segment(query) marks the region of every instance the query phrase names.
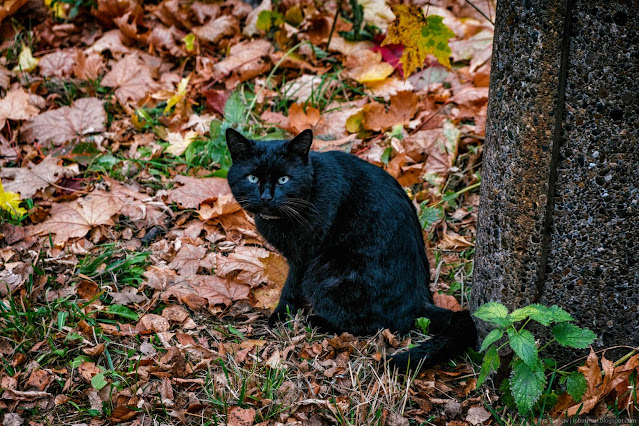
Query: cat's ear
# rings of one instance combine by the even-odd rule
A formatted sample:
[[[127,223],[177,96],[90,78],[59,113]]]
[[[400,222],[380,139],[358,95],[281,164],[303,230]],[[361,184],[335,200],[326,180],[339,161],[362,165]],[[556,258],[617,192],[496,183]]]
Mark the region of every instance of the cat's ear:
[[[312,143],[313,139],[313,135],[311,129],[306,129],[289,142],[286,147],[288,155],[298,156],[307,159]]]
[[[251,155],[253,150],[253,144],[251,141],[235,130],[229,127],[226,131],[226,140],[232,159],[235,161],[245,158]]]

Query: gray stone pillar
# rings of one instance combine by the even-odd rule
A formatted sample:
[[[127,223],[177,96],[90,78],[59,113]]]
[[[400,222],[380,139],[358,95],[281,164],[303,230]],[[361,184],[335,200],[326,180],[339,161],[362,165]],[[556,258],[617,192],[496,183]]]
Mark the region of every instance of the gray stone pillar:
[[[600,336],[596,346],[639,345],[639,40],[636,25],[639,21],[639,0],[609,1],[524,0],[498,2],[488,111],[471,309],[489,301],[501,301],[512,308],[534,303],[562,306],[578,320],[579,325],[590,328]]]

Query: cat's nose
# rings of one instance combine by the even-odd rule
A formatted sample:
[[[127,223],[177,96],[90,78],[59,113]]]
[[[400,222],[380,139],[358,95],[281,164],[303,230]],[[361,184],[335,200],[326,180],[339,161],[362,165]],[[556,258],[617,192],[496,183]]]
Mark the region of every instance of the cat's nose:
[[[273,198],[271,194],[270,193],[265,191],[266,192],[262,193],[260,197],[263,202],[269,202]]]

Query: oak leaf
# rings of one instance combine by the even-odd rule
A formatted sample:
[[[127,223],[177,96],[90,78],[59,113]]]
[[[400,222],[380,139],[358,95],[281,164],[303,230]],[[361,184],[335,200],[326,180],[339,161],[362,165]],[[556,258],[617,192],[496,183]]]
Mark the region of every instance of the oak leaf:
[[[45,112],[37,116],[23,126],[23,133],[26,138],[32,141],[36,140],[42,143],[51,142],[56,145],[60,145],[70,140],[80,138],[87,134],[103,132],[105,130],[106,114],[101,100],[96,98],[82,98],[74,102],[72,106],[67,106]]]
[[[421,8],[413,5],[395,5],[391,7],[396,17],[393,23],[389,26],[387,35],[381,45],[400,44],[405,45],[401,60],[406,77],[416,69],[422,66],[428,54],[433,54],[442,65],[450,68],[450,60],[451,50],[447,41],[456,34],[445,25],[441,16],[432,15],[425,18]]]
[[[72,238],[77,238],[85,236],[92,228],[102,225],[115,225],[112,217],[120,212],[123,203],[118,199],[107,194],[94,191],[94,193],[69,203],[59,204],[54,204],[51,210],[51,217],[44,222],[33,227],[33,234],[38,235],[51,233],[55,235],[54,244],[61,244]]]

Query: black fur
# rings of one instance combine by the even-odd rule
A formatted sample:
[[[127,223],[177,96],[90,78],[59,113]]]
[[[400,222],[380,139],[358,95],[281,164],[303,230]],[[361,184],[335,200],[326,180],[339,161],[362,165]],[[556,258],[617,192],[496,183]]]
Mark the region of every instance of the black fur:
[[[312,131],[306,130],[291,141],[252,141],[230,128],[225,134],[233,162],[228,174],[228,181],[234,196],[243,208],[254,214],[258,231],[287,258],[290,270],[277,307],[269,320],[270,325],[285,318],[287,308],[292,314],[305,304],[312,307],[311,323],[328,332],[348,332],[358,335],[370,335],[385,327],[403,333],[413,328],[416,317],[431,318],[431,331],[437,336],[404,353],[397,355],[390,360],[402,370],[410,366],[415,367],[421,359],[426,367],[446,360],[475,345],[477,337],[475,326],[468,312],[455,312],[434,306],[429,287],[429,266],[424,247],[421,228],[413,205],[398,182],[383,170],[352,155],[334,151],[323,153],[309,152],[312,141]],[[291,178],[281,185],[277,180],[284,175]],[[258,183],[249,182],[248,175],[258,177]]]

